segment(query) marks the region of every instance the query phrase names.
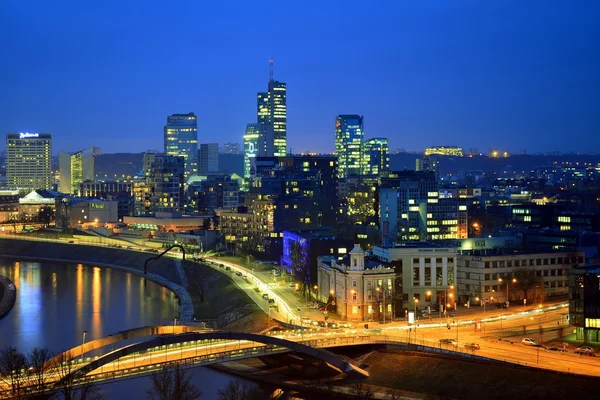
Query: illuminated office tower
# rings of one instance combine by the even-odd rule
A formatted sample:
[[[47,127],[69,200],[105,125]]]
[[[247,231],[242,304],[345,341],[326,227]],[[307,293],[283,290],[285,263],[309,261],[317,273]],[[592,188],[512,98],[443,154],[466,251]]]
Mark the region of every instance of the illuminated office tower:
[[[282,157],[287,155],[287,119],[286,96],[286,83],[273,80],[273,60],[270,60],[270,78],[267,92],[259,92],[257,95],[257,123],[264,125],[264,139],[259,150],[259,156],[271,156]]]
[[[361,175],[363,168],[363,140],[364,136],[363,125],[363,117],[358,115],[337,115],[335,125],[335,153],[338,159],[338,178],[345,178],[352,175]]]
[[[219,150],[218,143],[204,143],[200,145],[198,161],[199,163],[198,169],[198,173],[203,176],[205,176],[211,173],[215,173],[219,171],[219,160],[218,162]]]
[[[164,154],[168,156],[181,156],[185,159],[184,178],[186,181],[192,175],[198,175],[198,145],[197,122],[197,116],[192,112],[187,114],[173,114],[167,118],[167,124],[164,128]]]
[[[46,190],[52,188],[54,181],[51,166],[51,133],[30,133],[8,133],[6,136],[6,168],[7,186],[11,189],[18,189],[25,192],[40,189]]]
[[[363,147],[363,175],[378,176],[383,172],[389,170],[389,153],[388,138],[373,138],[365,141]]]
[[[244,179],[246,180],[250,178],[251,174],[251,169],[252,159],[258,155],[259,151],[259,147],[262,140],[263,134],[263,124],[247,124],[246,130],[243,138],[244,142]]]
[[[85,181],[91,181],[95,179],[94,162],[95,152],[94,147],[74,153],[59,152],[59,191],[68,194],[80,194],[80,185]]]

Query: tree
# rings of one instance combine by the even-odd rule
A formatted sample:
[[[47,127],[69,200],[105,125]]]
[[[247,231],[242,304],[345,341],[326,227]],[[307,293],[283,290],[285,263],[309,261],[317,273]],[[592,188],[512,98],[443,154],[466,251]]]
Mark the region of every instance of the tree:
[[[202,395],[201,391],[191,383],[191,375],[178,364],[171,368],[165,367],[151,375],[152,385],[152,389],[148,390],[147,395],[148,399],[153,400],[194,400],[199,399]]]
[[[25,355],[17,351],[17,349],[13,347],[8,347],[1,351],[0,352],[0,377],[2,384],[9,389],[12,397],[18,399],[23,398],[25,390],[27,365],[27,359]]]
[[[532,269],[527,269],[523,268],[515,270],[514,274],[514,278],[517,280],[516,284],[519,289],[523,291],[524,299],[530,300],[530,298],[535,290],[537,285],[543,287],[543,283],[540,277],[536,277],[536,271]]]
[[[49,349],[45,348],[38,348],[36,347],[31,350],[27,356],[28,363],[32,376],[32,387],[35,391],[38,398],[43,399],[47,394],[51,386],[49,377],[47,373],[51,366],[50,360],[52,359],[53,355]]]
[[[47,226],[54,218],[54,211],[48,206],[42,206],[39,211],[37,215],[37,220],[38,222]]]
[[[78,377],[75,372],[79,369],[76,360],[77,357],[71,352],[63,352],[54,358],[54,365],[51,367],[54,368],[57,380],[53,387],[53,391],[56,398],[67,400],[102,400],[104,397],[100,391],[99,387],[93,383],[89,377]]]
[[[362,383],[357,383],[350,386],[350,393],[354,398],[362,400],[369,400],[374,399],[374,392],[369,386]]]
[[[222,390],[218,390],[218,400],[260,400],[264,398],[263,394],[256,388],[252,387],[245,382],[235,381],[230,381],[226,387]]]

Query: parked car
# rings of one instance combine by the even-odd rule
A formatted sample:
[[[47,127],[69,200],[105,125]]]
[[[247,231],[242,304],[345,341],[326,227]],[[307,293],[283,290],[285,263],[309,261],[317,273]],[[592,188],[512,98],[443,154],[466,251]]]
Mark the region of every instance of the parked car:
[[[567,350],[563,348],[554,347],[550,347],[546,349],[549,351],[555,352],[566,353],[567,351]]]
[[[302,318],[302,323],[304,324],[308,324],[308,325],[312,324],[312,320],[309,318]]]
[[[242,275],[243,274],[239,271],[238,271],[235,273],[236,275],[241,277]]]
[[[262,296],[263,299],[268,300],[269,298],[268,294],[266,293],[265,292]]]
[[[455,340],[451,339],[440,339],[440,345],[444,344],[447,345],[451,345],[456,347],[458,344]]]
[[[72,240],[68,241],[69,245],[70,244],[76,243]]]
[[[477,343],[472,342],[464,345],[465,348],[471,350],[478,350],[480,349],[480,345]]]
[[[508,308],[507,304],[503,302],[504,303],[498,303],[496,304],[496,308],[502,309],[506,309]]]
[[[333,329],[338,329],[338,324],[334,322],[330,322],[327,324],[328,328]]]
[[[273,304],[275,301],[273,298],[269,298],[268,300],[268,304],[269,303]]]
[[[225,269],[227,270],[225,271],[231,271],[231,269],[228,265]]]
[[[538,346],[538,342],[533,339],[529,338],[526,338],[522,339],[521,343],[527,346]]]
[[[133,246],[127,246],[127,249],[131,250],[132,248],[133,250]]]
[[[591,347],[587,346],[579,346],[575,351],[576,354],[593,354],[594,352],[594,351]]]

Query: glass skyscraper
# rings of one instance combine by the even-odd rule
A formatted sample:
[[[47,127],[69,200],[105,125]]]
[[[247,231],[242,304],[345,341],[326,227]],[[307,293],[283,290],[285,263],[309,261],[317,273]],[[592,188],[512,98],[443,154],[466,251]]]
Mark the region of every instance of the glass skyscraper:
[[[183,157],[185,161],[184,172],[184,179],[187,180],[190,176],[198,174],[198,140],[197,117],[193,112],[186,114],[173,114],[167,118],[167,124],[164,128],[164,153],[168,156],[179,156]]]
[[[387,138],[374,138],[364,141],[363,150],[363,175],[378,176],[381,172],[389,170],[389,147]]]
[[[256,157],[259,153],[259,147],[261,142],[261,138],[263,134],[263,128],[262,124],[247,124],[246,130],[244,136],[244,179],[246,180],[250,178],[251,172],[251,160]]]
[[[337,115],[335,125],[335,153],[338,159],[338,178],[345,178],[351,175],[361,175],[363,171],[363,141],[364,137],[363,122],[363,117],[358,115]]]
[[[259,156],[285,156],[287,152],[287,119],[286,96],[286,84],[281,82],[270,79],[267,92],[259,92],[257,95],[257,122],[264,127],[262,148],[259,149]]]

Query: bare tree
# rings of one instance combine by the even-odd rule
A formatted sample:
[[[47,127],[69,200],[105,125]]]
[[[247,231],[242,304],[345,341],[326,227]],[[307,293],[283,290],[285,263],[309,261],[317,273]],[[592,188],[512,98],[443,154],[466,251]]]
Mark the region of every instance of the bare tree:
[[[178,364],[172,368],[165,367],[151,375],[152,385],[152,389],[148,390],[147,395],[148,399],[153,400],[194,400],[199,399],[202,395],[201,391],[191,383],[191,374],[185,370]]]
[[[305,239],[300,239],[300,241],[296,241],[292,242],[291,251],[291,258],[293,266],[294,273],[297,278],[301,281],[301,289],[303,294],[306,295],[310,285],[310,264],[308,258],[308,251],[306,247],[307,243]]]
[[[7,388],[12,398],[20,399],[24,397],[26,383],[27,359],[25,355],[17,351],[17,349],[13,347],[8,347],[1,351],[0,352],[0,382],[2,382],[2,386]]]
[[[264,398],[263,394],[257,389],[249,385],[245,382],[237,381],[230,381],[227,386],[223,390],[219,390],[217,400],[260,400]]]
[[[517,269],[514,273],[514,277],[517,281],[516,284],[520,290],[523,290],[524,298],[529,300],[536,288],[536,286],[544,286],[541,278],[536,276],[536,271],[532,269]]]
[[[362,400],[370,400],[374,399],[374,392],[369,386],[362,383],[357,383],[350,386],[350,393],[354,398]]]
[[[386,393],[386,399],[389,400],[399,400],[403,397],[402,396],[399,390],[395,389],[389,389]]]
[[[50,387],[48,371],[51,366],[50,361],[53,356],[52,352],[46,348],[38,348],[36,347],[31,350],[27,356],[28,364],[30,369],[31,379],[31,387],[36,393],[36,397],[44,399],[49,391]]]
[[[76,376],[75,372],[79,369],[76,360],[76,356],[70,352],[63,352],[53,359],[55,363],[54,368],[57,380],[53,387],[54,397],[66,400],[102,400],[104,397],[99,388],[89,377],[82,377]]]

